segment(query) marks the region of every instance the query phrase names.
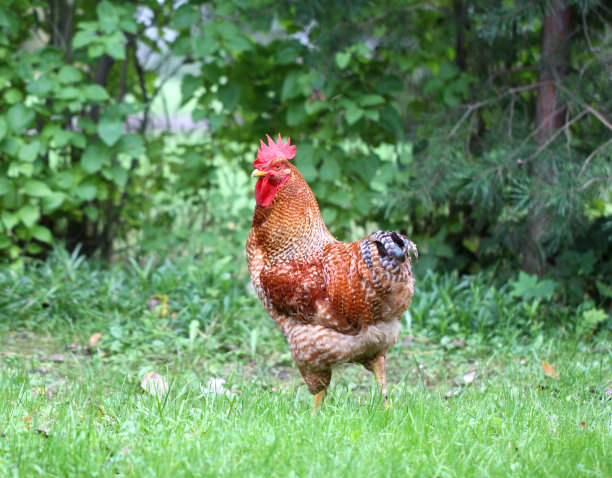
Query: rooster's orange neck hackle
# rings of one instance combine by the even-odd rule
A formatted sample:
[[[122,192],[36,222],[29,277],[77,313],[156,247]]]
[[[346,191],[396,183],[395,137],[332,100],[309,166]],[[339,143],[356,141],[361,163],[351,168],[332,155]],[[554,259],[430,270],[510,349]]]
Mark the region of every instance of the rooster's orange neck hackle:
[[[342,362],[358,363],[374,372],[383,396],[387,393],[385,367],[386,350],[397,341],[401,316],[409,305],[414,290],[410,254],[416,254],[416,247],[407,237],[392,231],[378,231],[357,242],[339,242],[330,234],[324,223],[314,194],[291,160],[296,156],[296,148],[288,139],[284,144],[279,133],[276,143],[267,135],[268,145],[261,140],[252,176],[258,178],[255,188],[256,203],[252,226],[247,243],[247,260],[253,285],[267,312],[286,337],[293,358],[314,398],[315,410],[319,408],[331,379],[331,368]]]

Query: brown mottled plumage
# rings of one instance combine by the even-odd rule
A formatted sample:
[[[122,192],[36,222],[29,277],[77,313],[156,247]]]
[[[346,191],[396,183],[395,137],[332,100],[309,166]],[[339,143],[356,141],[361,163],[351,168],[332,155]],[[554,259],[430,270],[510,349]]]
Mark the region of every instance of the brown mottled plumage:
[[[265,308],[287,339],[293,358],[310,390],[315,396],[315,410],[320,406],[331,378],[331,370],[334,365],[346,362],[359,363],[374,372],[386,402],[385,351],[396,342],[402,315],[409,306],[414,290],[410,253],[416,254],[416,246],[405,236],[390,231],[379,231],[357,242],[346,243],[337,241],[326,228],[313,193],[297,169],[289,161],[295,154],[295,146],[283,145],[280,136],[277,144],[268,137],[269,145],[261,144],[253,175],[259,177],[256,193],[257,204],[247,244],[247,259],[253,284]]]

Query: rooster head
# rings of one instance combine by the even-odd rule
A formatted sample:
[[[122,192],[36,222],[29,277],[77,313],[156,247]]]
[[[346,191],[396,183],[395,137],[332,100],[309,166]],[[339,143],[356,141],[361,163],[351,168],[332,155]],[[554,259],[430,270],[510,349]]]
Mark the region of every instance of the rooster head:
[[[252,174],[253,177],[257,177],[258,179],[255,189],[255,197],[256,201],[259,206],[268,206],[272,201],[276,193],[285,183],[291,173],[288,161],[295,157],[296,153],[296,145],[290,145],[290,137],[284,145],[279,132],[277,143],[275,142],[267,135],[268,142],[267,146],[261,139],[256,159],[254,163],[255,169]]]

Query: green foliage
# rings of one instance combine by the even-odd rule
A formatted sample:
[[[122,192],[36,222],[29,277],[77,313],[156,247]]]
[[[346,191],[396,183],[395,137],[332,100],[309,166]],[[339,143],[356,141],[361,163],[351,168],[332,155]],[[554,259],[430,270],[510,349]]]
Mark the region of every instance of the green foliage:
[[[525,301],[530,301],[534,299],[538,299],[551,300],[553,297],[558,284],[551,280],[540,280],[534,275],[527,274],[521,271],[517,280],[510,283],[510,287],[512,288],[510,295],[514,297],[519,297]]]
[[[432,273],[419,279],[413,304],[387,361],[392,410],[384,410],[371,373],[354,365],[338,368],[321,414],[312,417],[312,399],[290,359],[287,343],[264,311],[249,283],[245,264],[232,249],[223,253],[217,248],[201,254],[106,264],[57,248],[45,262],[30,258],[0,270],[0,475],[52,474],[60,476],[267,475],[386,476],[402,469],[411,475],[505,476],[512,465],[522,473],[547,476],[572,475],[578,469],[595,476],[607,476],[612,448],[610,415],[611,321],[601,323],[593,337],[567,337],[573,323],[599,322],[602,312],[586,313],[543,299],[538,312],[529,316],[528,309],[504,288],[493,287],[483,273],[473,277]],[[139,388],[143,375],[153,370],[165,377],[171,390],[163,397],[151,396]],[[559,378],[544,374],[541,361],[551,363]],[[95,347],[87,347],[93,333],[103,334]],[[466,461],[466,449],[475,451]],[[224,387],[212,386],[223,379]]]
[[[137,254],[165,250],[187,240],[198,241],[203,252],[243,242],[249,223],[253,185],[246,176],[260,137],[281,132],[299,146],[296,163],[314,190],[329,228],[339,239],[356,239],[376,228],[393,228],[409,234],[422,250],[420,273],[429,268],[474,273],[492,266],[501,282],[514,278],[520,266],[541,279],[556,281],[562,299],[576,303],[586,298],[602,305],[607,296],[605,274],[612,269],[610,242],[610,151],[609,38],[601,1],[568,1],[575,27],[569,44],[568,65],[553,84],[567,114],[563,124],[547,139],[540,138],[537,114],[539,75],[548,65],[542,58],[542,24],[551,11],[548,1],[496,3],[465,0],[427,4],[354,2],[348,10],[341,2],[288,2],[277,0],[164,3],[81,2],[78,8],[64,0],[35,8],[35,1],[20,0],[1,12],[0,35],[0,249],[3,256],[44,255],[53,240],[109,259],[113,251]],[[177,116],[190,116],[196,131],[170,135],[166,127]],[[588,271],[582,266],[592,260],[599,266]],[[178,98],[169,110],[168,97]]]
[[[0,248],[12,259],[22,253],[39,254],[55,239],[64,239],[72,249],[79,241],[89,253],[100,247],[108,253],[121,224],[126,222],[132,227],[138,226],[140,220],[126,204],[145,203],[142,186],[148,172],[136,168],[145,154],[149,164],[159,160],[151,140],[143,135],[144,129],[126,132],[126,118],[146,114],[149,108],[146,89],[127,96],[127,84],[146,79],[147,74],[138,71],[135,35],[143,33],[144,25],[136,23],[136,7],[107,1],[79,3],[78,9],[73,2],[63,2],[34,9],[35,2],[21,1],[2,11],[5,21],[0,27],[1,87],[0,102],[0,175],[6,178],[0,186]],[[58,20],[55,9],[61,9],[63,17]]]

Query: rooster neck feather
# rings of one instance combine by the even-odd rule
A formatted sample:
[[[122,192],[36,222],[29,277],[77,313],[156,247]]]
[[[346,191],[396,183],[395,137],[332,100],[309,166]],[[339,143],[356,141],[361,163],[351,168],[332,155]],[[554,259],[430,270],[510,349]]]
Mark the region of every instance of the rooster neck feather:
[[[315,197],[312,191],[297,169],[293,165],[289,165],[291,172],[287,181],[276,193],[271,203],[267,207],[256,206],[253,219],[253,229],[256,233],[255,241],[260,245],[265,245],[268,253],[268,259],[289,260],[295,258],[297,253],[302,256],[306,256],[331,242],[336,242],[325,226]]]

